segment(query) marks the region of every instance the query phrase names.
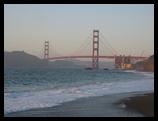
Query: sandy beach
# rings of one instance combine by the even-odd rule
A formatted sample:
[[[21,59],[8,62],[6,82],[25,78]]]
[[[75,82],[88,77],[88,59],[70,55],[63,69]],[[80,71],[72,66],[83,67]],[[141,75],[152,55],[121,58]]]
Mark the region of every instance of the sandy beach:
[[[5,115],[5,117],[143,117],[154,116],[154,101],[153,103],[154,95],[152,94],[140,94],[130,97],[129,94],[118,94],[116,95],[110,95],[94,97],[83,98],[69,102],[66,102],[60,105],[58,105],[54,107],[43,108],[33,109],[25,111],[21,111],[12,113]],[[121,105],[119,104],[125,104],[126,106]]]
[[[130,98],[122,100],[122,103],[124,103],[130,111],[131,110],[137,111],[141,113],[145,116],[149,117],[153,117],[154,115],[154,94],[152,93],[148,93],[150,94],[145,94],[141,96],[130,97]]]

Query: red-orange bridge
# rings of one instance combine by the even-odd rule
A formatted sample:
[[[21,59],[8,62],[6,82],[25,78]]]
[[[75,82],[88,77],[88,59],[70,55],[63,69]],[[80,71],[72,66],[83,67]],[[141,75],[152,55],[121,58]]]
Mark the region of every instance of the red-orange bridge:
[[[47,59],[50,60],[54,60],[63,59],[76,58],[92,58],[93,56],[86,55],[84,56],[79,56],[73,55],[75,56],[58,56],[50,58]],[[98,56],[98,58],[109,59],[115,59],[117,57],[121,57],[119,56]],[[147,57],[135,56],[127,56],[130,57],[132,59],[139,60],[144,59],[142,60],[147,59]],[[123,56],[122,55],[122,57],[123,57]],[[125,55],[125,57],[126,57],[126,56]]]
[[[113,56],[101,55],[99,55],[99,30],[93,30],[93,34],[92,47],[92,51],[91,55],[85,55],[79,56],[75,54],[76,55],[67,56],[63,56],[49,57],[49,41],[45,41],[44,52],[44,59],[51,60],[63,59],[72,58],[91,58],[92,60],[92,69],[98,69],[99,67],[99,60],[100,58],[105,59],[115,59],[115,67],[118,68],[122,67],[122,65],[132,64],[131,63],[132,58],[133,59],[138,60],[143,60],[147,58],[148,57],[136,56],[118,56],[118,54],[114,54]],[[116,52],[113,48],[112,49]]]

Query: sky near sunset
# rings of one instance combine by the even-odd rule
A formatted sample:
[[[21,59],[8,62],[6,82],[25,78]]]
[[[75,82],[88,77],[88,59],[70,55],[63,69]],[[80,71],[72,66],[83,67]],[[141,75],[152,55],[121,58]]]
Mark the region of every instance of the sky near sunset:
[[[12,4],[4,4],[4,51],[12,51],[16,50],[23,51],[23,50],[31,54],[41,57],[43,56],[43,47],[45,39],[50,41],[50,56],[53,56],[53,49],[59,53],[63,55],[70,55],[89,41],[92,41],[92,33],[93,29],[98,29],[102,35],[106,38],[105,45],[107,41],[119,54],[132,55],[141,55],[142,52],[145,57],[154,54],[154,4],[134,4],[130,5],[126,4],[122,5],[120,4],[116,5],[112,4],[74,4],[68,5],[70,4],[38,4],[18,4],[20,5]],[[91,48],[84,51],[85,55],[91,55],[92,43],[90,43],[87,48]],[[102,55],[110,55],[111,53],[105,49],[105,53],[102,52]],[[101,49],[103,47],[100,45]]]

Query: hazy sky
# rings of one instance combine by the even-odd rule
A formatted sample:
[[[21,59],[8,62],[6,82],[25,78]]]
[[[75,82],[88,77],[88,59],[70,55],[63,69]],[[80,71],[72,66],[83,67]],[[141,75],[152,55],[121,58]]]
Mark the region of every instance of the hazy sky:
[[[152,4],[147,5],[147,4],[128,5],[128,4],[121,5],[107,4],[108,5],[100,4],[87,5],[82,4],[78,5],[72,4],[70,5],[66,4],[60,5],[56,4],[52,5],[43,4],[35,5],[37,4],[30,5],[22,4],[18,5],[14,4],[10,5],[4,5],[4,50],[7,51],[19,50],[21,51],[23,50],[29,53],[42,57],[43,55],[43,46],[45,40],[49,40],[51,45],[51,57],[54,49],[59,53],[63,55],[69,55],[75,52],[87,39],[87,43],[91,38],[93,29],[99,29],[100,31],[111,45],[119,53],[127,55],[140,55],[143,51],[143,55],[146,56],[150,55],[154,53],[154,5]],[[88,53],[91,55],[91,42],[89,45],[90,50],[85,50],[85,54]],[[105,51],[105,55],[109,55],[108,50],[104,49]]]

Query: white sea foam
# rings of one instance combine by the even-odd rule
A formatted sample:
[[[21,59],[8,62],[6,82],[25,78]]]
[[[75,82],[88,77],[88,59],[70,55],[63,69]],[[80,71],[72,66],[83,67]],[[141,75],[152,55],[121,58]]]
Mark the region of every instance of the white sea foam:
[[[29,92],[9,93],[5,93],[4,96],[4,110],[5,114],[18,111],[26,110],[34,108],[38,108],[49,107],[55,106],[61,104],[61,103],[71,101],[82,97],[97,96],[112,94],[123,93],[129,92],[144,91],[154,91],[154,79],[146,79],[144,80],[136,80],[124,82],[119,81],[117,82],[99,83],[86,85],[78,87],[74,87],[68,88],[48,90],[35,92]]]
[[[123,72],[130,72],[144,75],[145,76],[151,77],[154,78],[154,72],[146,72],[133,70],[126,70]]]

